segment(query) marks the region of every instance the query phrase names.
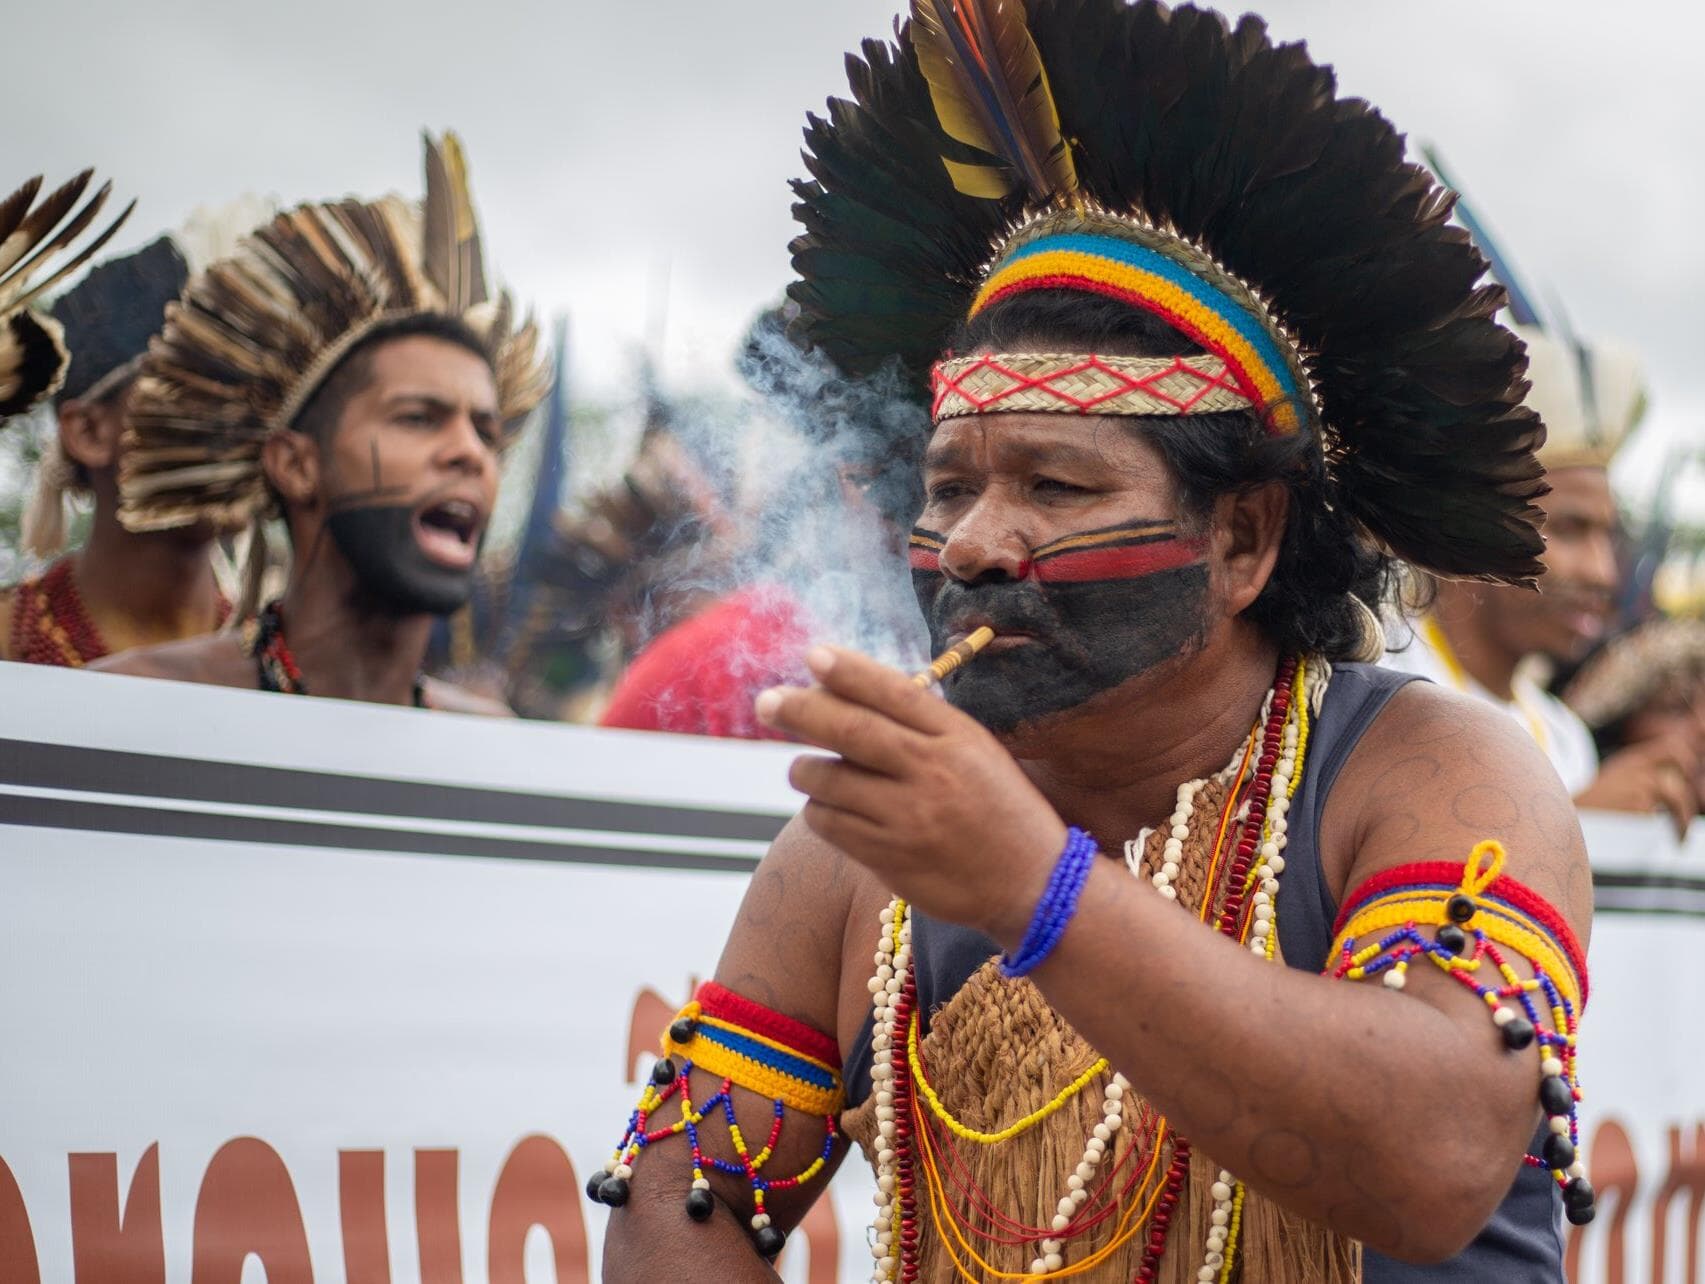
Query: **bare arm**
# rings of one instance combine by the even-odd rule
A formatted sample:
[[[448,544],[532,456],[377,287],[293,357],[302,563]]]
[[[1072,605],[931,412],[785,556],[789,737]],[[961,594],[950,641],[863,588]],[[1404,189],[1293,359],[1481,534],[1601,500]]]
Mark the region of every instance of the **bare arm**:
[[[1109,862],[1099,862],[1073,924],[1035,978],[1056,1007],[1209,1155],[1282,1204],[1402,1259],[1442,1260],[1473,1239],[1506,1193],[1540,1117],[1535,1056],[1509,1053],[1479,1000],[1430,966],[1412,970],[1403,993],[1269,965],[1178,911]],[[1498,837],[1511,854],[1510,872],[1564,909],[1584,941],[1591,889],[1579,829],[1560,783],[1520,728],[1464,700],[1419,685],[1398,696],[1363,742],[1335,790],[1324,838],[1350,847],[1347,888],[1384,869],[1424,859],[1464,860],[1477,841]],[[1281,944],[1285,900],[1278,899]]]
[[[827,1033],[842,1029],[840,982],[856,869],[796,820],[781,834],[753,876],[716,973],[717,981],[747,998]],[[679,1137],[657,1144],[635,1164],[628,1205],[612,1212],[604,1249],[603,1278],[613,1284],[691,1277],[732,1281],[772,1281],[779,1278],[756,1250],[749,1222],[753,1212],[752,1192],[745,1180],[719,1173],[711,1178],[717,1206],[709,1221],[697,1224],[683,1211],[691,1177],[686,1141]],[[797,1173],[823,1151],[824,1121],[787,1110],[777,1151],[764,1170],[779,1177]],[[823,1190],[845,1153],[845,1141],[838,1143],[826,1169],[804,1186],[768,1197],[768,1211],[777,1229],[791,1231]],[[774,1109],[771,1100],[736,1088],[736,1106],[743,1133],[760,1145]],[[705,1153],[732,1159],[734,1153],[725,1122],[715,1115],[700,1129]],[[701,1103],[718,1089],[720,1080],[694,1070],[694,1100]],[[657,1128],[680,1117],[673,1100],[652,1124]]]
[[[1506,1053],[1482,1002],[1423,967],[1403,993],[1270,965],[1184,914],[1113,861],[1098,861],[1071,925],[1035,978],[1057,1010],[1207,1153],[1282,1205],[1392,1255],[1421,1261],[1447,1258],[1476,1234],[1507,1190],[1539,1118],[1537,1058]],[[1018,948],[1066,832],[1064,823],[996,741],[967,718],[864,658],[838,651],[818,672],[823,688],[766,693],[759,706],[778,725],[851,761],[796,761],[792,781],[811,796],[806,821],[907,899],[937,916],[983,928],[1010,952]],[[1360,745],[1334,791],[1322,853],[1340,891],[1383,869],[1420,860],[1463,860],[1481,839],[1498,838],[1512,855],[1508,872],[1560,907],[1583,938],[1590,911],[1590,877],[1572,804],[1534,744],[1509,720],[1459,697],[1418,687],[1399,693]]]

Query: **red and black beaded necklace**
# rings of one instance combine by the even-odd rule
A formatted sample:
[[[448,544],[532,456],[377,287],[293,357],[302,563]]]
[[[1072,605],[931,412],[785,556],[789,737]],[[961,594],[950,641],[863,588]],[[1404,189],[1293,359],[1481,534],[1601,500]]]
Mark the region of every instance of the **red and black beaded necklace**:
[[[258,616],[244,628],[244,649],[256,662],[260,689],[264,691],[297,695],[308,694],[297,662],[284,637],[280,603],[275,600],[264,607]],[[418,708],[427,708],[424,675],[417,675],[413,688],[413,705]]]
[[[880,1277],[911,1284],[920,1280],[919,1248],[922,1228],[916,1199],[921,1182],[915,1137],[930,1126],[913,1082],[906,1032],[919,1003],[915,967],[905,968],[892,1009],[888,1086],[894,1108],[893,1169],[898,1243],[893,1246],[892,1269]],[[1248,791],[1242,795],[1246,810],[1239,820],[1235,851],[1227,877],[1230,887],[1215,925],[1220,934],[1243,940],[1250,918],[1245,896],[1257,858],[1290,708],[1298,660],[1285,656],[1279,661],[1266,718],[1255,726],[1259,752]],[[1147,1222],[1146,1242],[1132,1284],[1156,1284],[1174,1218],[1188,1177],[1192,1149],[1188,1139],[1175,1135],[1172,1155]],[[1026,1242],[1048,1236],[1053,1228],[1019,1226],[1003,1217],[998,1220],[1019,1231]],[[1228,817],[1238,805],[1236,782],[1226,804]],[[1210,904],[1215,890],[1211,882],[1206,894]]]
[[[54,563],[41,577],[20,583],[16,588],[9,650],[14,659],[26,663],[79,668],[111,653],[76,589],[71,557],[65,557]]]
[[[39,577],[20,583],[14,591],[14,613],[11,625],[8,650],[13,659],[26,663],[67,667],[82,667],[112,653],[76,588],[73,559],[67,556],[57,561]],[[218,614],[214,628],[222,627],[230,613],[231,603],[221,594],[218,600]]]

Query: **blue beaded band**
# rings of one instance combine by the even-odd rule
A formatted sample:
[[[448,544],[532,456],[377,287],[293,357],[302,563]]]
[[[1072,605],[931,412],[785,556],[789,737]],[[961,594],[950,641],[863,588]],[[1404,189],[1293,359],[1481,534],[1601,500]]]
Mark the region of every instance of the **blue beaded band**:
[[[1098,853],[1093,837],[1073,826],[1068,831],[1068,838],[1015,957],[1003,955],[1000,964],[1002,975],[1010,979],[1025,976],[1045,960],[1057,944],[1075,913],[1080,896]]]

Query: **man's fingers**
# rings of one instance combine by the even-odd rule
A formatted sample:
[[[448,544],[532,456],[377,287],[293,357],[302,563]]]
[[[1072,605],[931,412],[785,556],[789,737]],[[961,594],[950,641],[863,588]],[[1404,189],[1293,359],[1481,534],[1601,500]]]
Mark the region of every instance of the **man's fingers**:
[[[876,710],[899,724],[925,734],[939,734],[951,728],[956,712],[932,692],[915,684],[909,675],[857,652],[836,647],[816,646],[807,653],[806,660],[813,674],[824,687],[844,699]]]
[[[848,855],[867,850],[882,850],[888,835],[878,824],[856,813],[813,800],[806,803],[800,814],[805,823],[819,838]]]
[[[1662,809],[1669,814],[1679,838],[1685,838],[1689,826],[1698,809],[1698,798],[1687,776],[1676,766],[1665,762],[1656,768],[1655,790]]]
[[[897,775],[923,750],[916,733],[870,708],[848,701],[822,688],[774,687],[759,694],[753,708],[759,722],[810,744],[839,754],[846,759],[879,774]]]
[[[789,770],[789,784],[814,801],[872,819],[878,819],[888,810],[883,803],[883,787],[891,782],[889,778],[840,759],[808,755],[794,760]]]

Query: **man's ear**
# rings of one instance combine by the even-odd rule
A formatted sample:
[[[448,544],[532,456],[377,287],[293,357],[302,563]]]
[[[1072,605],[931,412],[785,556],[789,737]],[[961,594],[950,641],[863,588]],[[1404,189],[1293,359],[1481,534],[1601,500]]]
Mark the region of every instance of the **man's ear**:
[[[67,458],[91,473],[108,471],[116,466],[124,422],[121,404],[105,405],[73,398],[61,402],[58,407],[58,429],[61,446]]]
[[[310,435],[287,429],[272,433],[263,444],[261,456],[262,467],[273,489],[289,504],[298,508],[310,507],[315,503],[320,487],[321,458],[318,444]]]
[[[1217,539],[1223,559],[1218,576],[1229,614],[1239,614],[1253,603],[1269,581],[1278,560],[1286,524],[1290,499],[1288,490],[1282,483],[1274,482],[1217,498],[1215,509]]]

